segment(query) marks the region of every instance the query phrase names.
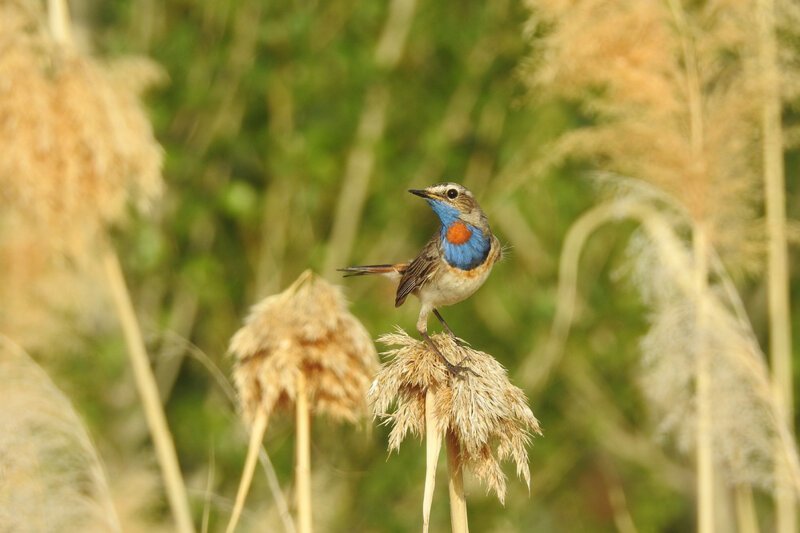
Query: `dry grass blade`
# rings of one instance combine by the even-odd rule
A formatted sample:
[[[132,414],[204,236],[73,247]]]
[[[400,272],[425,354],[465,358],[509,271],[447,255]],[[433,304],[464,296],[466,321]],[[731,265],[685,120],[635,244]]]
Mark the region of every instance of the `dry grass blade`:
[[[425,430],[426,452],[426,470],[423,501],[423,533],[428,533],[430,526],[430,516],[435,486],[435,477],[441,448],[442,438],[442,434],[438,431],[437,424],[435,417],[435,393],[430,388],[425,395]]]

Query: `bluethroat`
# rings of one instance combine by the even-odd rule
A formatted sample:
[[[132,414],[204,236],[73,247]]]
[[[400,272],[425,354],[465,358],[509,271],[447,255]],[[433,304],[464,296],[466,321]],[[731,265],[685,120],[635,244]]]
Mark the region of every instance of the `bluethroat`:
[[[442,360],[451,373],[457,374],[466,369],[462,366],[450,363],[433,342],[427,331],[428,316],[432,311],[449,335],[456,337],[438,310],[442,307],[455,304],[471,296],[485,281],[494,264],[502,258],[502,248],[500,242],[492,233],[486,216],[469,190],[458,183],[442,183],[420,190],[409,190],[409,192],[426,199],[442,224],[415,259],[407,263],[353,266],[342,269],[346,277],[370,274],[383,274],[399,280],[395,301],[395,308],[401,306],[410,294],[416,295],[422,304],[416,326],[418,331],[428,345]]]

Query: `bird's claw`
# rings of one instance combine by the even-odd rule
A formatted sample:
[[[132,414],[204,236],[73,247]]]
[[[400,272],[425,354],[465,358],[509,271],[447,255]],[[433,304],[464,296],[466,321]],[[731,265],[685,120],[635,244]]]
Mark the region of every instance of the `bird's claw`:
[[[461,378],[466,374],[471,374],[475,376],[479,375],[463,362],[456,364],[450,363],[446,358],[442,357],[444,363],[447,369],[450,374],[457,378]]]

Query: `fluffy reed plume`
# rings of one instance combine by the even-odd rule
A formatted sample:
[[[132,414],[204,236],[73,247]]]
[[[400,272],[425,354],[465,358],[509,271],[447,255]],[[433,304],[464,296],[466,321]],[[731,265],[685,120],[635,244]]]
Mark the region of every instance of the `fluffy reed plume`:
[[[4,241],[12,223],[24,231],[23,235],[43,258],[40,264],[42,279],[61,273],[58,267],[66,264],[87,276],[86,264],[104,268],[107,285],[121,323],[140,396],[166,484],[168,497],[180,532],[193,531],[184,483],[144,344],[117,256],[107,241],[108,229],[125,220],[128,203],[144,205],[161,193],[161,151],[139,101],[139,92],[152,80],[157,69],[142,59],[113,67],[105,66],[78,51],[70,39],[68,11],[65,0],[48,2],[50,30],[42,22],[44,16],[31,4],[12,1],[0,4],[0,141],[5,151],[0,164],[0,242]],[[89,302],[76,300],[70,310],[81,310]],[[0,280],[4,268],[15,268],[13,264],[0,266]],[[51,313],[52,321],[65,318]]]
[[[109,319],[107,315],[108,301],[103,292],[97,290],[96,280],[102,276],[97,264],[87,261],[78,265],[40,244],[48,238],[44,232],[35,230],[17,217],[13,222],[10,216],[1,216],[5,221],[5,226],[0,222],[0,299],[0,331],[25,348],[34,351],[41,351],[43,356],[51,355],[45,349],[57,338],[63,348],[73,337],[74,329],[83,331],[105,326]]]
[[[392,425],[389,440],[389,450],[396,450],[409,433],[419,436],[426,435],[428,450],[428,471],[423,509],[424,529],[428,528],[435,469],[441,439],[446,436],[450,469],[451,514],[455,531],[460,519],[466,528],[466,510],[461,481],[461,471],[464,466],[472,471],[504,502],[507,481],[500,467],[500,461],[510,459],[515,463],[518,476],[530,483],[527,452],[532,433],[541,434],[539,423],[528,406],[524,393],[509,382],[506,371],[495,359],[488,354],[458,345],[450,336],[442,334],[432,336],[438,347],[454,363],[465,362],[471,371],[462,378],[453,378],[435,353],[424,343],[400,331],[382,336],[378,341],[392,348],[386,353],[393,358],[379,372],[370,390],[369,398],[376,415]],[[462,506],[463,517],[456,517],[454,510]]]
[[[35,349],[74,324],[69,318],[97,321],[106,302],[96,289],[97,255],[91,247],[107,226],[124,221],[128,201],[144,207],[161,193],[161,150],[138,100],[138,94],[159,77],[159,69],[147,61],[135,59],[104,65],[71,49],[58,46],[40,21],[45,17],[31,3],[5,2],[0,4],[0,143],[3,147],[0,172],[0,298],[12,312],[0,312],[0,330],[24,345]]]
[[[686,392],[692,390],[694,380],[693,349],[700,335],[711,359],[710,382],[712,449],[721,474],[731,486],[746,484],[769,489],[779,482],[774,475],[778,464],[784,469],[794,490],[800,487],[800,473],[795,445],[781,417],[770,388],[769,373],[760,348],[729,280],[719,264],[713,269],[721,281],[711,286],[706,304],[705,328],[697,330],[697,309],[685,293],[692,288],[693,267],[690,249],[673,234],[659,234],[640,232],[633,240],[630,251],[635,269],[633,277],[653,312],[650,317],[651,327],[642,341],[643,357],[642,388],[657,421],[659,434],[673,440],[679,449],[689,453],[696,445],[697,396]],[[775,440],[782,443],[776,455]]]
[[[59,46],[41,24],[37,13],[14,2],[4,2],[0,8],[0,137],[5,155],[0,161],[0,200],[4,210],[14,209],[25,213],[27,223],[48,228],[49,243],[62,247],[80,247],[112,225],[124,221],[128,202],[146,206],[161,193],[162,185],[161,172],[162,152],[139,100],[139,93],[160,77],[158,68],[143,58],[105,65],[68,47]]]
[[[773,135],[761,126],[765,100],[770,97],[765,78],[761,39],[774,28],[753,32],[753,20],[762,18],[762,3],[719,0],[698,3],[669,0],[662,2],[621,1],[611,4],[597,0],[544,0],[529,3],[533,12],[532,29],[542,33],[530,77],[531,85],[543,93],[576,102],[591,120],[591,125],[565,134],[557,144],[555,159],[567,156],[588,158],[607,171],[643,180],[667,195],[680,214],[681,231],[691,234],[690,286],[679,291],[680,307],[672,299],[652,301],[658,318],[645,346],[653,359],[670,358],[648,366],[652,369],[679,366],[675,359],[693,363],[692,374],[671,390],[693,406],[698,475],[699,531],[714,531],[714,461],[730,462],[728,451],[714,449],[727,443],[714,436],[728,430],[732,439],[740,434],[716,413],[720,391],[736,377],[745,390],[729,389],[725,402],[758,395],[754,380],[760,383],[762,367],[738,366],[743,353],[760,356],[757,345],[741,332],[722,341],[716,334],[736,323],[749,334],[749,325],[724,320],[710,274],[728,275],[711,264],[719,256],[729,272],[758,271],[763,259],[764,231],[758,217],[764,149],[760,135]],[[659,261],[668,261],[671,253],[687,253],[688,246],[665,248],[654,240]],[[797,92],[797,76],[787,76],[786,92]],[[776,454],[795,458],[784,440]],[[769,403],[769,420],[780,420],[775,411],[781,407]],[[747,452],[736,459],[743,462],[757,459]],[[677,344],[664,330],[689,341]],[[797,8],[791,8],[784,13],[795,21]],[[741,371],[758,374],[743,381]],[[771,429],[786,431],[781,421]],[[759,438],[770,439],[768,430]]]
[[[244,502],[255,463],[255,456],[270,417],[275,410],[296,411],[297,431],[297,477],[299,528],[301,532],[310,530],[309,441],[309,411],[354,423],[367,413],[366,392],[379,365],[374,345],[363,325],[349,312],[340,290],[307,270],[284,292],[268,297],[253,307],[243,326],[231,339],[230,351],[236,359],[234,379],[239,395],[242,414],[248,423],[252,425],[250,446],[235,508],[228,530],[233,530]]]
[[[100,460],[85,427],[69,401],[44,372],[27,354],[5,339],[0,338],[0,419],[0,529],[7,531],[121,531]]]
[[[529,81],[540,94],[576,101],[593,120],[593,124],[567,133],[559,140],[555,153],[590,158],[605,170],[647,181],[675,198],[694,221],[706,225],[709,240],[728,265],[751,271],[759,267],[764,235],[756,219],[760,185],[760,147],[758,143],[759,83],[753,72],[756,64],[749,49],[752,9],[748,2],[709,1],[684,8],[678,0],[659,2],[581,0],[574,2],[546,0],[529,3],[534,13],[532,22],[546,34],[536,44],[538,51],[533,60]]]

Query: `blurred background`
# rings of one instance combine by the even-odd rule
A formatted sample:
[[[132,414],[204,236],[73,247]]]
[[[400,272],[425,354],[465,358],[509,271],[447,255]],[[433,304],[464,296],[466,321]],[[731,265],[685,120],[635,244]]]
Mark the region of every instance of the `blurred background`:
[[[467,474],[470,525],[474,531],[689,531],[695,524],[693,459],[658,437],[640,388],[640,340],[647,330],[648,310],[628,278],[627,252],[636,224],[625,221],[600,228],[586,243],[579,263],[573,324],[560,357],[546,376],[537,375],[538,360],[545,356],[558,301],[559,258],[566,233],[576,219],[598,201],[587,163],[540,164],[551,142],[587,120],[574,105],[539,98],[526,79],[537,29],[529,27],[530,10],[519,2],[355,2],[351,0],[264,2],[259,0],[98,2],[70,1],[76,38],[98,58],[146,56],[159,65],[159,82],[143,99],[163,154],[164,195],[149,212],[136,214],[113,235],[147,344],[197,521],[207,504],[209,531],[221,531],[228,519],[246,451],[247,435],[231,398],[229,341],[254,303],[285,288],[308,267],[343,287],[353,311],[374,339],[398,325],[412,332],[418,311],[416,300],[394,309],[394,284],[380,278],[339,279],[335,267],[408,260],[422,247],[439,224],[426,204],[405,191],[443,181],[457,181],[472,189],[508,252],[481,290],[470,299],[443,312],[450,325],[474,347],[495,356],[524,391],[545,433],[530,446],[531,491],[507,464],[508,490],[505,506]],[[84,419],[108,472],[112,489],[132,532],[172,526],[121,335],[114,319],[98,316],[69,328],[69,334],[30,351]],[[388,428],[366,421],[357,428],[315,417],[311,426],[315,525],[319,531],[407,532],[419,528],[424,472],[424,444],[407,439],[396,456],[386,454]],[[292,490],[293,420],[276,415],[264,442],[288,499]],[[281,523],[263,472],[257,471],[242,521],[244,531],[281,530]],[[767,346],[766,288],[762,275],[742,275],[736,282],[761,346]],[[431,527],[442,532],[449,527],[445,477],[439,477]],[[789,217],[798,216],[797,153],[789,152],[787,170]],[[766,531],[772,522],[770,493],[756,492],[755,503]],[[795,282],[791,302],[800,297]]]

